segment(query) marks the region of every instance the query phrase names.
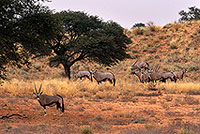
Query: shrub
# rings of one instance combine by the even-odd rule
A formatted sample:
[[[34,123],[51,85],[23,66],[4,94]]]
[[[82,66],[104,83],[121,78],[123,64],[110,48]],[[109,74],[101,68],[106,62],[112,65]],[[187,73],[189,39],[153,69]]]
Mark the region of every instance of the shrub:
[[[139,116],[133,119],[134,124],[135,123],[139,123],[144,124],[148,122],[149,120],[146,118],[144,118],[140,116]]]
[[[147,129],[151,129],[155,127],[154,125],[150,124],[151,125],[146,124],[145,127]]]
[[[170,48],[173,49],[177,49],[178,48],[176,44],[177,44],[177,40],[171,40],[170,43]]]
[[[188,71],[196,71],[200,70],[200,67],[196,66],[192,66],[188,68]]]
[[[150,26],[149,28],[151,32],[158,32],[159,30],[159,28],[155,26]]]
[[[179,31],[177,30],[181,28],[181,23],[176,23],[176,22],[172,25],[176,32],[177,31]]]
[[[178,49],[178,47],[174,44],[173,44],[169,46],[171,47],[169,48],[174,49]]]
[[[197,134],[192,131],[186,129],[182,129],[178,131],[178,134]]]
[[[133,34],[138,35],[143,35],[144,33],[144,29],[140,28],[137,28],[132,30]]]
[[[81,134],[92,134],[92,130],[88,127],[83,127],[81,131]]]

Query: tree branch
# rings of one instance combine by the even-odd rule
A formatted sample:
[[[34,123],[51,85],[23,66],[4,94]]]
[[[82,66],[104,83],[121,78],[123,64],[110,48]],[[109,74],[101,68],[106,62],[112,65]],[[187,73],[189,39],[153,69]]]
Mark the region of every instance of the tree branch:
[[[75,59],[71,62],[71,66],[72,65],[76,62],[81,60],[84,59],[87,53],[81,52],[82,53],[78,56],[79,57]]]

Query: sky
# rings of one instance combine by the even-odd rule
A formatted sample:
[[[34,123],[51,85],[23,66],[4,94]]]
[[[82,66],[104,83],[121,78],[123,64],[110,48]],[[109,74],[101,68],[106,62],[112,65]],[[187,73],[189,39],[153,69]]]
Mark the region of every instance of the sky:
[[[188,11],[188,7],[195,6],[200,9],[200,0],[50,0],[52,1],[44,4],[50,7],[50,9],[54,9],[57,12],[65,10],[80,11],[82,11],[89,14],[90,15],[94,15],[98,16],[105,21],[107,21],[111,20],[116,22],[126,29],[130,29],[135,23],[143,23],[145,24],[151,21],[152,22],[156,25],[164,26],[165,24],[172,23],[176,21],[180,18],[180,15],[177,13],[182,10]]]

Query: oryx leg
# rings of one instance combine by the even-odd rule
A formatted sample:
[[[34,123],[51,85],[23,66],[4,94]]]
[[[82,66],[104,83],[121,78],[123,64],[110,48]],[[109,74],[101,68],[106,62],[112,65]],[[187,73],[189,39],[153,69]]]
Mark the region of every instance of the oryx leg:
[[[86,76],[87,79],[91,80],[89,76]]]
[[[61,106],[60,109],[60,116],[64,115],[63,114]]]
[[[61,104],[62,104],[62,100],[60,100],[58,106],[59,109],[60,107],[60,116],[64,115],[63,114]]]
[[[47,115],[46,107],[44,106],[43,108],[45,113],[44,117],[45,116]]]
[[[59,108],[61,111],[61,106],[59,102],[57,102],[56,105],[56,113],[53,115],[57,115],[58,111]]]
[[[57,115],[58,111],[58,109],[56,109],[56,113],[53,115]]]
[[[175,82],[176,84],[176,79],[174,78],[170,78],[170,80]]]
[[[108,81],[112,84],[113,83],[112,79],[108,79]]]
[[[162,82],[166,83],[166,79],[162,78],[164,79],[159,80]]]
[[[82,82],[82,77],[80,77],[80,81]]]

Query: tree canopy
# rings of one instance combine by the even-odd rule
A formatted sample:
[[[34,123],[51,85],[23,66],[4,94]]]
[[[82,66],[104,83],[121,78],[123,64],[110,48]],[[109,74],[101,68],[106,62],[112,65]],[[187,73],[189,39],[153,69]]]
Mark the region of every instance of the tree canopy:
[[[51,55],[50,62],[50,66],[56,66],[62,64],[65,70],[66,75],[70,78],[70,67],[78,61],[85,60],[96,62],[108,66],[113,65],[126,58],[131,57],[126,52],[131,41],[124,33],[124,29],[118,24],[112,21],[105,22],[96,16],[89,15],[83,12],[65,11],[54,13],[40,3],[49,0],[1,0],[0,3],[0,78],[4,80],[6,65],[11,64],[20,66],[28,63],[28,59],[32,56]]]
[[[5,69],[7,64],[12,64],[20,66],[21,65],[27,63],[27,59],[33,54],[36,55],[47,54],[51,54],[45,46],[45,42],[53,37],[58,28],[55,20],[53,16],[51,11],[46,7],[41,5],[41,3],[47,0],[1,0],[0,3],[0,78],[5,80]]]
[[[179,20],[182,22],[193,20],[200,20],[200,9],[196,8],[194,5],[193,7],[189,7],[189,11],[187,12],[183,10],[180,11],[179,14],[181,17]]]
[[[70,68],[75,62],[83,60],[93,61],[103,65],[110,66],[117,63],[122,60],[126,58],[130,58],[130,55],[126,53],[128,46],[126,46],[132,42],[124,33],[124,29],[120,25],[115,22],[111,21],[105,22],[96,16],[89,15],[83,12],[78,12],[67,10],[69,11],[63,11],[55,14],[59,21],[63,29],[57,34],[55,39],[51,43],[51,48],[54,52],[54,56],[50,60],[50,66],[56,66],[62,64],[65,70],[67,77],[70,78]]]

